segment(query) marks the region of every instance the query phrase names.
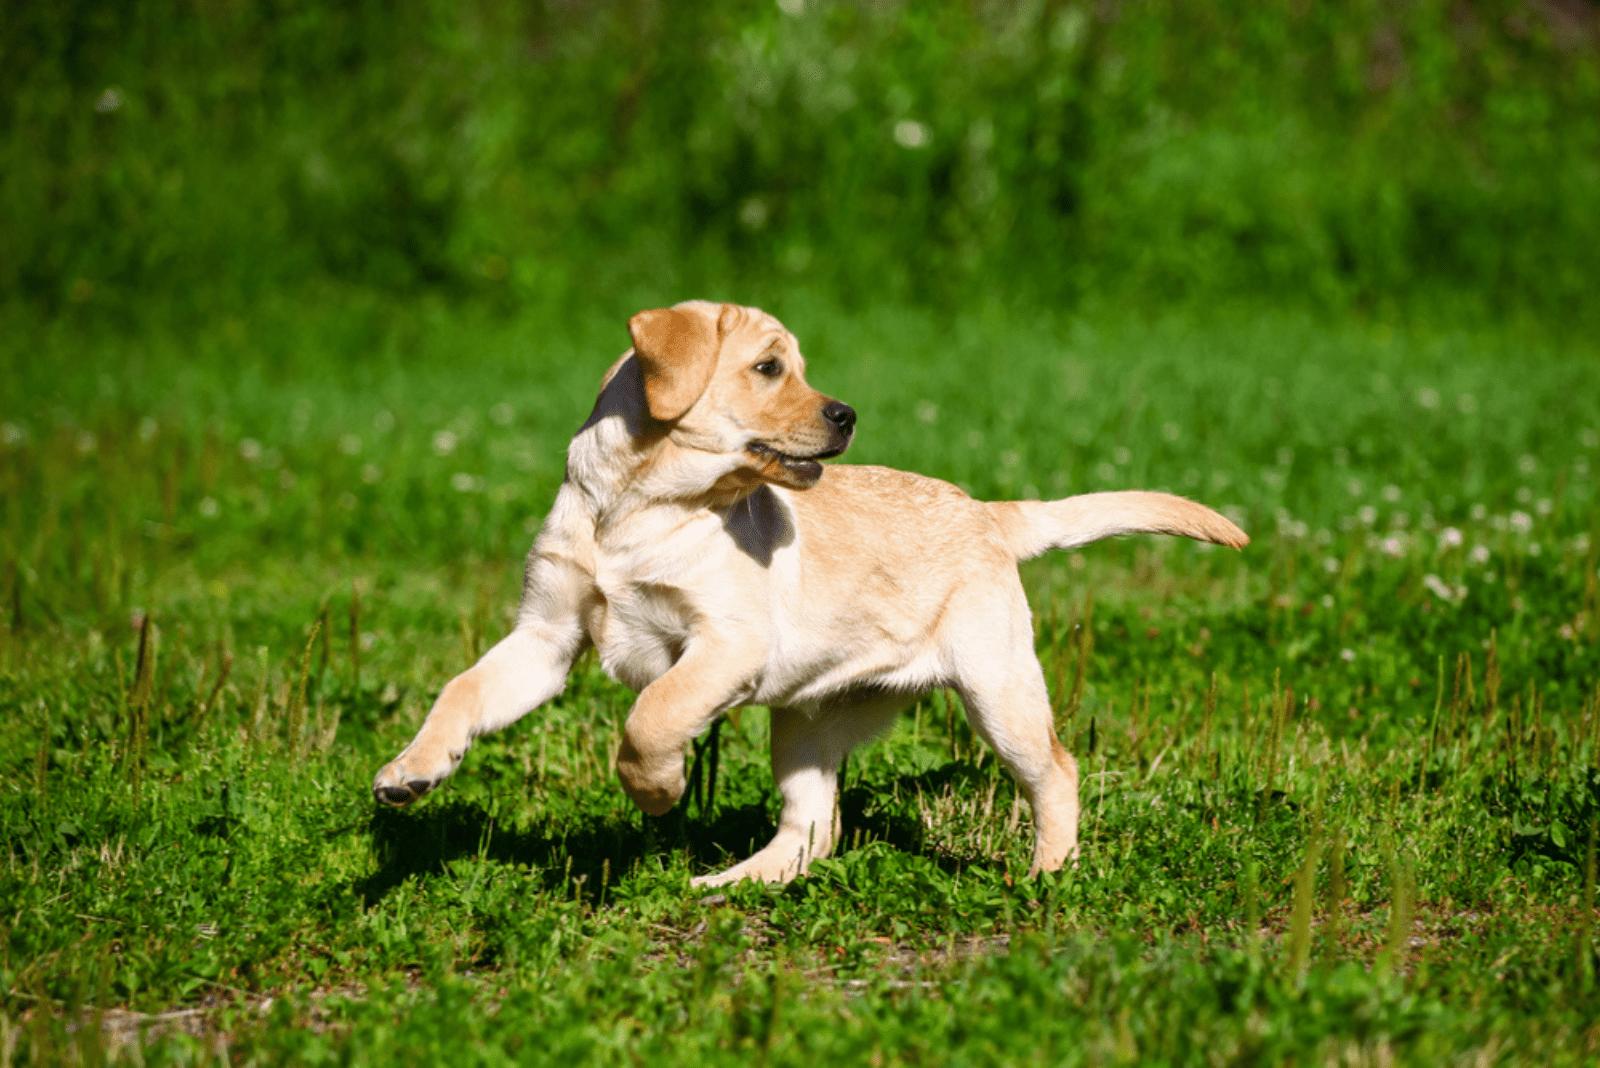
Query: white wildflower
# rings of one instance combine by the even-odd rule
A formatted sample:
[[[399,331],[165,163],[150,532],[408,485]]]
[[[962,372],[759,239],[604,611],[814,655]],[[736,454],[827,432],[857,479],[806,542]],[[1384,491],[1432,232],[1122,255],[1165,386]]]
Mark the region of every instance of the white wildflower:
[[[1424,576],[1423,585],[1438,598],[1452,604],[1459,604],[1466,596],[1467,590],[1464,585],[1452,586],[1437,575],[1430,573]]]
[[[740,205],[738,211],[738,217],[740,224],[749,230],[756,231],[764,228],[769,218],[770,210],[766,200],[758,196],[752,196],[743,201]]]
[[[893,131],[893,138],[897,144],[906,149],[919,149],[927,145],[930,139],[930,130],[924,123],[911,119],[902,119],[895,124]]]

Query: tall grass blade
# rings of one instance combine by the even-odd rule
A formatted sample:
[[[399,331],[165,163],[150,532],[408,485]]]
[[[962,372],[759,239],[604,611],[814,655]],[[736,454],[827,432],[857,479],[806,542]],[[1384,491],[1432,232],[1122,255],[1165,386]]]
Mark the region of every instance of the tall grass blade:
[[[1389,863],[1391,875],[1391,900],[1384,948],[1380,956],[1379,968],[1387,973],[1399,967],[1410,944],[1415,898],[1415,879],[1409,862],[1390,852]]]
[[[350,682],[352,692],[359,694],[361,686],[361,639],[360,616],[360,597],[358,584],[352,580],[349,614],[349,660]]]
[[[1308,837],[1301,866],[1295,878],[1293,904],[1288,936],[1288,967],[1290,975],[1298,982],[1302,979],[1308,962],[1311,943],[1311,923],[1315,902],[1315,879],[1321,851],[1321,829],[1314,826]]]
[[[1328,852],[1328,879],[1324,907],[1323,944],[1325,957],[1331,961],[1339,955],[1344,931],[1344,901],[1348,892],[1348,887],[1345,867],[1346,849],[1344,830],[1341,825],[1336,825],[1329,837]]]
[[[218,676],[204,701],[196,711],[193,722],[195,731],[199,732],[203,729],[222,691],[229,679],[234,658],[231,652],[223,649],[220,662]]]
[[[302,655],[295,687],[291,695],[286,720],[285,744],[291,754],[297,755],[301,752],[304,734],[307,686],[312,653],[321,627],[320,619],[313,624]]]
[[[1600,816],[1592,815],[1589,822],[1585,854],[1584,883],[1577,939],[1577,965],[1580,983],[1585,991],[1593,988],[1595,976],[1595,955],[1593,947],[1593,929],[1595,914],[1597,828],[1600,829]]]

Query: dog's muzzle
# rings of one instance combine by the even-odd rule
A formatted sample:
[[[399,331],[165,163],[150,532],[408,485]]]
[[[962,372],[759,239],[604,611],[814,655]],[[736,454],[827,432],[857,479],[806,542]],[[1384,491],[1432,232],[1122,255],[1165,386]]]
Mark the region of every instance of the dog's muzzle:
[[[799,485],[811,485],[821,478],[822,467],[819,461],[835,457],[843,453],[851,441],[857,416],[855,410],[848,405],[838,401],[830,401],[820,412],[831,429],[831,440],[826,448],[801,454],[785,452],[769,442],[753,441],[746,445],[746,452],[768,462],[774,462]]]

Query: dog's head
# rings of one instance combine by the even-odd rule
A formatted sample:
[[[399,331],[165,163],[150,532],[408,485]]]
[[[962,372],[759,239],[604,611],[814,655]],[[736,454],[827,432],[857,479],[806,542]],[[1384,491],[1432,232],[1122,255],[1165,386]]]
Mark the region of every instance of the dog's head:
[[[840,455],[850,443],[856,418],[853,408],[808,387],[797,340],[775,318],[755,308],[692,300],[670,308],[641,311],[628,322],[650,417],[667,426],[670,439],[678,446],[733,459],[730,473],[795,489],[809,488],[823,476],[820,460]]]

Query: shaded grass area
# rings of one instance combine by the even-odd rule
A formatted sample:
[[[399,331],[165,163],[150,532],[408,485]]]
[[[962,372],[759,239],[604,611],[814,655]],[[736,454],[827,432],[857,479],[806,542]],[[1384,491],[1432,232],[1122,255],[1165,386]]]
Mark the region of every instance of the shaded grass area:
[[[920,469],[994,498],[1135,486],[1183,491],[1231,511],[1256,539],[1242,556],[1148,538],[1034,561],[1025,571],[1061,734],[1083,767],[1084,859],[1074,871],[1027,879],[1027,810],[948,694],[932,694],[846,768],[841,853],[792,886],[691,893],[686,880],[763,845],[775,818],[762,709],[744,709],[722,727],[717,790],[659,820],[634,812],[615,784],[611,758],[631,697],[585,657],[557,701],[474,748],[447,787],[409,811],[375,811],[369,776],[408,739],[439,686],[505,631],[524,549],[561,476],[562,448],[625,336],[615,324],[568,328],[420,307],[359,339],[373,358],[318,361],[348,342],[349,318],[311,308],[176,338],[43,331],[5,341],[0,487],[6,633],[0,648],[3,1040],[10,1056],[94,1056],[96,1011],[205,1007],[190,1035],[157,1021],[146,1060],[192,1061],[221,1041],[235,1058],[623,1061],[649,1055],[794,1062],[823,1056],[918,1061],[1402,1061],[1478,1056],[1577,1063],[1595,1053],[1592,834],[1600,799],[1600,607],[1596,586],[1600,398],[1584,387],[1596,353],[1483,330],[1390,328],[1268,312],[1214,319],[844,311],[800,296],[778,310],[806,346],[812,381],[862,413],[854,460]]]

